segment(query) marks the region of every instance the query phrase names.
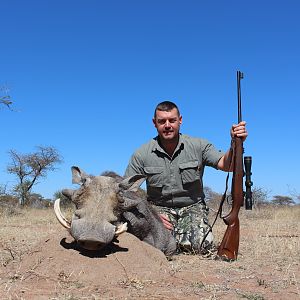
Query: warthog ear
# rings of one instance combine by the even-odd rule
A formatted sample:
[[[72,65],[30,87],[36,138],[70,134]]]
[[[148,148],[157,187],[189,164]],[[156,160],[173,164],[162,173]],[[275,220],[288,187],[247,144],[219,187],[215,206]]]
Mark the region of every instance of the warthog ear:
[[[71,167],[72,175],[72,183],[75,184],[81,184],[85,183],[87,178],[88,178],[88,175],[78,167],[77,166],[73,166]]]
[[[146,177],[145,175],[137,174],[130,177],[124,179],[119,185],[120,189],[123,189],[129,191],[137,191],[141,184],[145,181]]]

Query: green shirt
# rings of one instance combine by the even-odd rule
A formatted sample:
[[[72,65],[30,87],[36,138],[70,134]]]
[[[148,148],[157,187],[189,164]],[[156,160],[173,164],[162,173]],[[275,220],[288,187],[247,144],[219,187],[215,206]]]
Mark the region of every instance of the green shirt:
[[[225,154],[215,149],[213,145],[206,140],[199,138],[195,138],[185,135],[180,134],[179,142],[171,158],[158,143],[158,137],[151,140],[146,144],[142,145],[132,156],[125,172],[125,178],[137,174],[141,174],[146,175],[147,194],[148,200],[159,206],[172,207],[184,207],[204,200],[203,185],[202,178],[205,166],[210,166],[216,169],[219,160]]]

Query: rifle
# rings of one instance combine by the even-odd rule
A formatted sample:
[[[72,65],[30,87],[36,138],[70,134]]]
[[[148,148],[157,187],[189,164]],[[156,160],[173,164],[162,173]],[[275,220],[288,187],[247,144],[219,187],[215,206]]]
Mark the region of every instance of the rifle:
[[[218,249],[217,257],[222,259],[231,261],[237,259],[239,245],[240,229],[238,216],[240,208],[244,203],[243,178],[244,174],[243,159],[243,152],[244,152],[242,139],[239,137],[234,137],[232,141],[232,149],[233,171],[231,191],[232,203],[232,208],[228,215],[222,217],[224,222],[227,226],[223,239]],[[252,184],[251,179],[251,166],[252,158],[248,156],[245,157],[246,177],[246,198],[245,205],[246,209],[252,209],[252,195],[251,188]],[[237,80],[238,102],[238,123],[242,122],[241,109],[241,95],[240,80],[243,79],[243,73],[237,70]]]

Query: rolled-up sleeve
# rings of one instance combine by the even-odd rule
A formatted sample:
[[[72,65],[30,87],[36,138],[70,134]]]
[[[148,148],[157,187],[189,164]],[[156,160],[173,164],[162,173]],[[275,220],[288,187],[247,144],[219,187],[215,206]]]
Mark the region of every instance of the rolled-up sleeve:
[[[216,149],[213,144],[205,140],[203,140],[203,161],[205,165],[210,166],[216,169],[218,169],[217,166],[220,159],[224,156],[224,152],[221,151]]]

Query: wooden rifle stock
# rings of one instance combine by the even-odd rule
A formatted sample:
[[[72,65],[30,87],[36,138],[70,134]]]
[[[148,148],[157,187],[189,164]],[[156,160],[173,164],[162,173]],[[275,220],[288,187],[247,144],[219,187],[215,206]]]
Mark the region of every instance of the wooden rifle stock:
[[[244,200],[243,185],[243,177],[244,173],[243,168],[243,144],[241,138],[237,138],[233,141],[234,153],[234,168],[232,182],[232,189],[231,193],[232,197],[232,208],[229,214],[223,217],[223,221],[227,226],[223,239],[219,247],[217,254],[220,258],[227,260],[236,260],[238,254],[239,242],[240,230],[238,214],[239,214],[240,208],[243,204]]]
[[[224,216],[223,219],[224,222],[227,226],[223,239],[219,247],[217,254],[218,257],[225,260],[235,260],[237,259],[239,244],[240,229],[238,216],[241,206],[243,206],[244,199],[243,184],[244,169],[243,164],[243,143],[241,138],[235,137],[232,142],[233,158],[233,171],[231,192],[232,200],[232,206],[231,210],[228,215]],[[238,122],[242,122],[241,111],[241,100],[240,83],[240,79],[243,78],[243,74],[239,71],[237,73],[238,97]]]

